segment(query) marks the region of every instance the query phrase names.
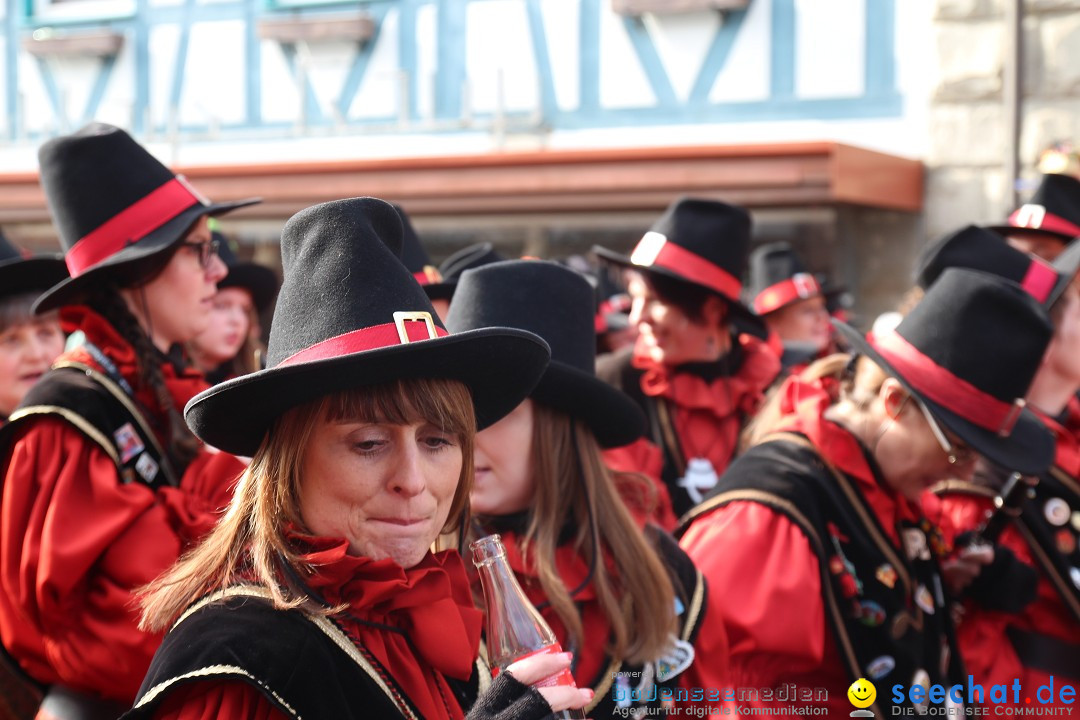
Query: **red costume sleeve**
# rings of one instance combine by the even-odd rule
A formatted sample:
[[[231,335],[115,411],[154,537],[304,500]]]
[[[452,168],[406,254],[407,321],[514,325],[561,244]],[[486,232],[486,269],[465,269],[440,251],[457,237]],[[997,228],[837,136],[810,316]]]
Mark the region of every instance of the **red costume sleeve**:
[[[640,525],[654,524],[669,532],[673,531],[678,521],[673,510],[667,486],[660,480],[663,467],[663,456],[661,450],[643,436],[629,445],[604,450],[602,454],[606,466],[614,472],[636,473],[644,476],[650,480],[655,491],[655,497],[645,501],[628,492],[629,488],[620,487],[620,493]]]
[[[239,681],[206,681],[186,685],[176,689],[167,696],[153,715],[154,720],[286,720],[287,716],[279,710],[261,693],[246,683]]]
[[[758,503],[734,502],[694,522],[679,543],[706,578],[710,589],[703,633],[715,622],[722,622],[729,647],[731,679],[737,684],[759,687],[778,685],[792,675],[821,665],[825,643],[825,613],[821,592],[818,560],[801,530],[785,517]],[[694,665],[703,668],[722,665],[711,661]]]
[[[701,687],[740,688],[774,688],[792,682],[809,688],[834,684],[822,672],[840,673],[842,685],[847,686],[827,630],[821,590],[818,560],[803,532],[790,519],[758,503],[734,502],[694,521],[679,542],[706,578],[709,587],[706,616],[696,644],[696,660],[688,671],[687,683]],[[728,661],[719,654],[727,649]]]
[[[139,483],[123,484],[108,455],[65,421],[45,417],[26,426],[15,439],[4,479],[0,545],[0,629],[6,646],[30,674],[42,682],[63,684],[75,689],[131,703],[162,637],[139,630],[134,591],[167,569],[192,540],[213,525],[222,493],[194,496],[185,489],[197,485],[211,487],[210,472],[216,469],[219,484],[229,485],[240,465],[226,456],[198,461],[182,481],[182,487],[155,491]]]

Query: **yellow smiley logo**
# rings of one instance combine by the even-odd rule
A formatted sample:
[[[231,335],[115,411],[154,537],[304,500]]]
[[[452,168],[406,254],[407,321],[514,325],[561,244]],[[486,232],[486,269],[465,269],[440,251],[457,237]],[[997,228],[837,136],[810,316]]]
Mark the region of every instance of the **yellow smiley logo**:
[[[860,678],[849,687],[847,694],[848,698],[852,705],[858,708],[866,708],[873,704],[876,698],[876,689],[874,685],[864,678]]]

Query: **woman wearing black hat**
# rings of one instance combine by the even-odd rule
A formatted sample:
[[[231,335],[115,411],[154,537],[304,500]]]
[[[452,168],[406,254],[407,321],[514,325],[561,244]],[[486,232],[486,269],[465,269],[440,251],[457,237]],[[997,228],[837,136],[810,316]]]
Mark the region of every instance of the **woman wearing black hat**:
[[[627,258],[601,248],[594,248],[600,258],[632,270],[627,288],[633,300],[631,319],[640,332],[633,350],[600,359],[598,375],[635,398],[649,419],[649,438],[655,447],[643,448],[640,444],[608,454],[609,462],[621,469],[638,470],[664,480],[677,517],[701,501],[731,460],[742,425],[752,415],[781,367],[777,356],[760,338],[766,334],[759,318],[739,300],[750,241],[751,219],[745,210],[719,202],[683,198],[672,205]]]
[[[753,298],[752,308],[763,320],[767,328],[779,339],[783,346],[781,361],[784,373],[798,373],[809,363],[830,353],[832,342],[832,327],[823,289],[815,276],[807,272],[801,260],[788,243],[778,242],[759,246],[750,255],[750,292]]]
[[[284,280],[269,338],[268,369],[217,385],[192,400],[185,414],[192,428],[207,444],[254,457],[223,520],[201,545],[155,583],[143,600],[145,626],[170,630],[153,662],[130,718],[460,718],[491,679],[478,653],[482,616],[473,606],[463,562],[456,551],[430,552],[439,533],[461,527],[472,479],[472,446],[475,429],[496,421],[517,405],[541,375],[549,354],[542,339],[504,327],[448,335],[423,292],[395,256],[401,244],[401,221],[391,205],[369,197],[332,202],[306,209],[289,220],[282,234]],[[543,718],[554,708],[580,707],[591,693],[567,687],[530,690],[505,676],[481,697],[470,718]],[[568,657],[532,658],[510,672],[535,681],[570,664]]]
[[[659,713],[656,687],[674,688],[692,661],[705,590],[693,565],[667,534],[654,527],[641,528],[621,499],[621,486],[639,483],[651,490],[649,479],[611,473],[604,465],[600,449],[627,444],[644,433],[644,418],[630,398],[594,377],[593,289],[583,275],[552,262],[519,260],[496,263],[465,272],[458,284],[446,324],[455,332],[505,325],[538,333],[552,348],[552,361],[529,398],[499,422],[478,434],[475,453],[476,481],[470,498],[479,534],[500,533],[513,569],[527,594],[552,627],[563,648],[575,651],[573,674],[580,686],[594,688],[596,695],[586,710],[590,718],[609,718],[646,706]]]
[[[52,687],[42,709],[42,716],[72,717],[73,709],[105,701],[130,704],[161,636],[139,630],[132,592],[167,568],[190,542],[212,527],[243,465],[229,455],[206,452],[185,426],[179,412],[188,399],[207,386],[199,374],[173,364],[168,355],[175,345],[190,340],[207,325],[216,283],[225,273],[209,234],[206,217],[233,209],[245,203],[210,204],[118,128],[97,124],[45,144],[40,151],[41,179],[71,275],[36,300],[36,313],[59,309],[65,332],[80,332],[79,346],[62,356],[24,399],[3,431],[4,482],[0,513],[0,631],[6,649],[35,681]]]
[[[1053,261],[1075,237],[1080,236],[1080,179],[1064,174],[1049,173],[1042,176],[1038,187],[1028,202],[1013,212],[1005,225],[989,228],[1006,237],[1011,246],[1023,251],[1032,253],[1048,261]]]
[[[67,277],[67,270],[60,255],[31,257],[23,256],[0,232],[0,425],[4,424],[29,390],[44,374],[64,349],[65,336],[60,326],[58,313],[54,311],[38,316],[32,315],[31,308],[39,294]]]
[[[1080,549],[1080,440],[1064,424],[1068,404],[1080,388],[1080,294],[1074,281],[1080,262],[1080,245],[1072,244],[1050,264],[1010,247],[988,230],[968,226],[932,247],[921,263],[917,279],[920,286],[930,286],[947,267],[975,267],[1016,281],[1049,311],[1055,333],[1026,397],[1028,406],[1053,433],[1055,441],[1054,462],[1014,512],[1015,518],[1002,532],[994,547],[994,562],[975,576],[974,569],[960,565],[969,548],[977,552],[979,544],[969,545],[958,554],[955,564],[961,568],[955,584],[974,580],[967,592],[957,640],[967,668],[976,682],[990,688],[996,684],[1010,685],[1016,679],[1031,692],[1055,678],[1058,683],[1080,683]],[[1008,496],[1008,470],[980,466],[973,482],[949,480],[935,488],[942,500],[938,521],[949,539],[982,530],[998,496]],[[1043,707],[1064,710],[1074,705],[1056,693]],[[1013,707],[1025,706],[1022,698],[1009,698]]]
[[[261,369],[262,346],[257,337],[258,320],[268,309],[277,291],[277,278],[272,270],[253,262],[242,262],[237,259],[226,238],[215,230],[212,234],[218,245],[219,256],[227,268],[227,274],[218,284],[209,326],[188,344],[188,351],[193,363],[212,384]]]
[[[951,268],[928,290],[925,298],[894,330],[867,340],[847,325],[837,324],[858,355],[833,355],[785,381],[779,391],[784,412],[725,473],[712,496],[690,515],[680,542],[704,574],[710,586],[709,617],[721,617],[731,647],[729,684],[735,687],[776,687],[780,682],[827,690],[828,698],[795,698],[794,706],[826,705],[830,717],[849,713],[848,686],[863,677],[879,688],[872,712],[880,718],[926,702],[907,693],[914,685],[947,687],[967,681],[954,642],[947,594],[937,563],[948,549],[920,507],[930,486],[944,478],[971,476],[977,453],[1024,473],[1040,473],[1053,458],[1053,438],[1023,402],[1053,330],[1041,306],[1018,285],[986,274]],[[902,700],[890,688],[903,687]]]

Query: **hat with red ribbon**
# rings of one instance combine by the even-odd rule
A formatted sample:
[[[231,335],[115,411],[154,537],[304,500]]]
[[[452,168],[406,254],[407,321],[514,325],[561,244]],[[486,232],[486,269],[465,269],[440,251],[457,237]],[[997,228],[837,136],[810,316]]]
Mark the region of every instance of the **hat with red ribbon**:
[[[441,284],[443,279],[439,269],[432,262],[411,222],[410,217],[402,207],[394,205],[401,219],[403,230],[403,239],[401,257],[402,262],[421,286],[427,287]]]
[[[0,231],[0,298],[8,298],[19,294],[44,291],[69,276],[61,255],[54,253],[39,255],[31,255],[17,248]]]
[[[196,435],[214,447],[240,455],[253,455],[276,418],[287,410],[326,395],[358,387],[409,378],[441,378],[459,380],[471,390],[479,428],[493,423],[516,407],[536,385],[549,361],[549,348],[542,338],[522,330],[496,327],[448,334],[423,290],[400,260],[403,224],[393,205],[374,198],[353,198],[309,207],[291,218],[282,231],[283,280],[270,329],[266,369],[216,385],[191,399],[184,416]]]
[[[655,274],[705,288],[725,300],[739,329],[763,337],[768,336],[763,323],[740,299],[743,288],[742,279],[751,243],[751,217],[744,209],[717,201],[689,198],[681,198],[672,204],[638,243],[629,258],[599,246],[592,248],[598,257],[609,262],[648,274]]]
[[[801,259],[790,245],[784,241],[762,245],[751,253],[749,264],[750,268],[749,296],[753,297],[753,310],[760,315],[765,315],[799,301],[822,296],[823,290],[816,277],[808,272]]]
[[[991,227],[990,229],[1004,235],[1018,233],[1040,235],[1068,242],[1080,235],[1080,180],[1069,175],[1057,174],[1044,174],[1037,189],[1028,202],[1013,212],[1005,225]]]
[[[1017,283],[1045,308],[1052,306],[1072,281],[1080,267],[1080,243],[1072,243],[1051,263],[1012,247],[1000,235],[983,228],[969,226],[952,234],[925,250],[919,258],[915,282],[925,290],[949,267],[961,267],[990,273]]]
[[[55,228],[59,234],[70,279],[61,282],[40,297],[34,309],[36,313],[79,301],[90,287],[108,277],[126,284],[148,279],[201,215],[216,215],[259,202],[259,198],[213,204],[198,193],[182,176],[173,173],[123,130],[103,123],[93,123],[70,135],[47,141],[39,150],[40,177]]]
[[[851,326],[833,321],[855,351],[867,355],[921,401],[936,419],[979,453],[1000,466],[1026,474],[1040,474],[1053,461],[1055,444],[1052,434],[1025,405],[1025,397],[1054,331],[1046,311],[1028,292],[1015,283],[990,274],[950,267],[929,287],[923,300],[892,330],[876,335],[869,341]]]

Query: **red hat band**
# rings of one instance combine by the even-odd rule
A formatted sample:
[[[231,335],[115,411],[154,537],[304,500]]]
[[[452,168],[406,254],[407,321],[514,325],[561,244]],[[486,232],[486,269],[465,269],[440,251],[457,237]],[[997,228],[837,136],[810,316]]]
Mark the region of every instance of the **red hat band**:
[[[770,286],[758,294],[754,301],[754,311],[760,315],[771,312],[793,302],[821,295],[821,288],[815,277],[808,273],[796,273],[792,277]]]
[[[421,285],[428,285],[442,282],[443,279],[439,271],[435,266],[425,265],[422,270],[412,273],[414,278]]]
[[[202,199],[182,177],[177,176],[126,208],[76,242],[66,254],[65,261],[72,278],[77,277],[91,267],[105,260],[154,231],[194,205],[203,203]]]
[[[296,353],[280,362],[276,367],[283,367],[336,358],[360,352],[423,341],[448,336],[448,332],[434,323],[430,313],[423,311],[416,312],[393,312],[394,322],[360,329],[329,338]]]
[[[1010,435],[1025,406],[1025,399],[1019,398],[1010,404],[984,392],[935,362],[893,330],[872,339],[871,344],[903,377],[914,388],[936,403],[976,425],[1004,437]]]
[[[1022,206],[1010,215],[1008,222],[1012,227],[1036,229],[1050,231],[1072,237],[1080,236],[1080,226],[1073,223],[1057,215],[1048,212],[1044,206],[1035,204],[1027,204]]]
[[[707,287],[732,300],[738,300],[742,287],[741,281],[723,269],[692,252],[670,241],[661,233],[650,231],[645,234],[635,248],[630,258],[633,264],[644,267],[659,267],[678,274],[691,281]]]
[[[1021,287],[1040,303],[1044,304],[1060,278],[1056,270],[1040,258],[1032,256],[1032,261],[1021,283]]]

